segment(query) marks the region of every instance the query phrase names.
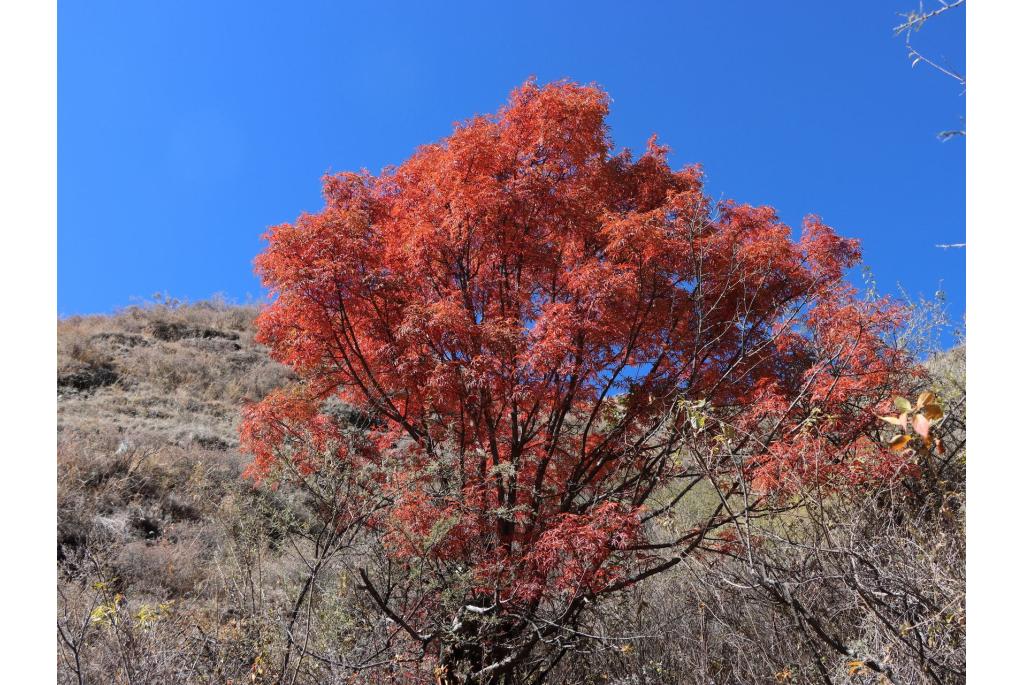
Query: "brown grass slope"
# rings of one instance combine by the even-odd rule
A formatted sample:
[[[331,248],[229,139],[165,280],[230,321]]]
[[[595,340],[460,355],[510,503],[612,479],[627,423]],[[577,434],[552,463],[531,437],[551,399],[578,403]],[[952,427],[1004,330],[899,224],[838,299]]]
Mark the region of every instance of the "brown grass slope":
[[[302,511],[301,503],[286,502],[287,493],[256,490],[240,476],[247,460],[237,451],[237,426],[242,405],[287,382],[292,375],[253,341],[252,321],[258,309],[215,301],[186,304],[165,301],[104,316],[75,316],[58,322],[57,422],[58,494],[58,674],[60,682],[222,682],[228,676],[243,677],[260,654],[267,627],[254,623],[252,609],[242,622],[240,605],[254,608],[276,589],[286,594],[289,570],[272,554],[264,558],[288,525],[282,512]],[[257,583],[250,578],[257,568],[269,583]],[[192,663],[180,663],[183,654],[192,654]]]
[[[256,308],[215,301],[185,304],[164,300],[107,316],[72,317],[58,322],[58,616],[58,683],[370,683],[368,674],[346,665],[356,661],[376,662],[377,639],[393,630],[358,590],[344,559],[322,572],[310,594],[303,589],[319,525],[303,497],[288,488],[257,488],[241,477],[247,458],[236,449],[240,407],[294,378],[252,339]],[[860,673],[857,658],[830,652],[801,634],[789,611],[749,587],[743,564],[694,562],[638,587],[592,618],[580,634],[615,636],[580,644],[587,649],[563,661],[551,683],[856,683],[877,681]],[[876,591],[906,601],[937,596],[934,612],[917,612],[910,623],[888,630],[835,573],[824,572],[832,557],[792,544],[793,568],[813,570],[809,578],[793,575],[793,587],[851,649],[892,664],[891,683],[936,682],[925,667],[938,669],[937,682],[963,682],[963,604],[964,348],[933,357],[926,386],[936,391],[958,427],[950,432],[950,445],[959,444],[934,496],[920,514],[880,509],[871,499],[837,511],[828,524],[854,540],[856,555],[867,555],[882,571]]]
[[[265,349],[253,342],[252,322],[257,308],[232,306],[214,300],[191,305],[163,304],[129,308],[113,316],[72,317],[58,322],[58,432],[106,433],[112,428],[135,437],[145,435],[184,447],[194,444],[222,449],[236,445],[237,411],[243,402],[258,399],[290,378],[290,371],[270,359]]]

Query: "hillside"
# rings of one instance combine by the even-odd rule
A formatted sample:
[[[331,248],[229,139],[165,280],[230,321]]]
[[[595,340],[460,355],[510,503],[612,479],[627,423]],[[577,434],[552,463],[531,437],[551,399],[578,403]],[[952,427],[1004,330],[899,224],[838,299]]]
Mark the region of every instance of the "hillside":
[[[239,407],[245,402],[257,400],[289,379],[290,371],[269,359],[265,350],[253,341],[252,321],[257,308],[231,306],[215,301],[189,305],[163,304],[130,308],[112,316],[73,317],[58,322],[58,432],[108,433],[112,428],[135,439],[156,439],[185,448],[191,445],[225,450],[237,444],[236,431]]]
[[[254,307],[237,307],[214,301],[189,305],[167,302],[127,309],[110,316],[72,317],[58,322],[57,394],[58,398],[58,529],[60,682],[150,682],[148,678],[221,683],[224,677],[246,677],[263,644],[262,627],[239,619],[238,605],[257,595],[264,601],[290,569],[281,566],[265,585],[252,584],[253,559],[268,551],[280,510],[301,511],[300,504],[282,505],[283,493],[256,490],[240,476],[246,461],[236,450],[240,406],[287,382],[291,374],[253,341]],[[153,643],[132,638],[130,650],[120,631],[135,623]],[[183,671],[177,658],[194,651],[195,660]]]
[[[241,476],[248,459],[236,449],[240,408],[294,378],[252,339],[255,309],[215,301],[187,304],[164,301],[106,316],[73,317],[58,322],[58,683],[273,683],[286,674],[296,683],[401,682],[388,679],[366,680],[360,673],[394,637],[394,626],[368,602],[345,559],[316,572],[311,594],[309,564],[321,532],[305,496],[285,486],[257,488]],[[581,627],[589,634],[647,636],[642,639],[597,641],[585,661],[567,659],[551,683],[667,683],[818,682],[809,669],[818,657],[795,634],[789,609],[766,594],[742,590],[749,580],[742,565],[714,564],[699,557],[617,599],[612,612]],[[928,361],[929,382],[951,414],[949,466],[939,482],[940,518],[926,505],[914,519],[887,518],[891,511],[873,501],[829,504],[836,507],[829,520],[881,566],[898,559],[877,582],[876,592],[903,593],[929,631],[929,661],[958,674],[963,667],[962,493],[963,489],[964,348],[958,348]],[[869,653],[884,653],[898,644],[864,608],[834,567],[831,575],[792,576],[805,604],[831,619],[849,644]],[[863,682],[848,658],[830,658],[831,682]],[[778,550],[802,559],[806,535],[788,541],[780,535]],[[913,658],[891,657],[905,673],[914,673]],[[782,518],[788,528],[798,519]]]

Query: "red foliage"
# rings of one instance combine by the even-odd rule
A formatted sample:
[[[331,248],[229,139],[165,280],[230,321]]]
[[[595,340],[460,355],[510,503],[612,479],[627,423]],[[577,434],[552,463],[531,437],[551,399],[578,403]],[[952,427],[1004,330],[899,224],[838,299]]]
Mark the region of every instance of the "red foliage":
[[[526,83],[500,112],[461,123],[445,141],[420,148],[408,161],[379,175],[343,173],[324,178],[325,209],[271,229],[256,268],[276,299],[258,318],[259,339],[305,380],[305,393],[273,396],[250,410],[243,432],[256,478],[267,474],[287,439],[295,443],[287,457],[306,470],[324,459],[360,459],[382,464],[380,486],[393,503],[376,521],[394,557],[427,557],[474,570],[478,589],[498,601],[535,605],[540,599],[600,593],[643,567],[644,504],[656,489],[686,468],[676,457],[696,431],[677,408],[681,399],[707,401],[717,431],[727,423],[738,435],[731,443],[759,492],[770,493],[799,483],[850,484],[900,474],[900,458],[865,436],[907,363],[884,339],[899,322],[899,312],[884,302],[861,303],[841,278],[860,257],[856,241],[841,238],[816,218],[808,218],[797,242],[771,208],[709,201],[697,166],[673,172],[654,137],[641,157],[612,152],[605,121],[609,98],[595,86]],[[368,446],[359,455],[344,447],[335,421],[315,411],[318,401],[334,395],[377,418]]]

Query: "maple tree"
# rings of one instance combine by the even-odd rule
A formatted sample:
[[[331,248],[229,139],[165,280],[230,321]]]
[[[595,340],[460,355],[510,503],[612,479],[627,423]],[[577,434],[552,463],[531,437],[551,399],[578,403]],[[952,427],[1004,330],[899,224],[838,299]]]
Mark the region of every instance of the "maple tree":
[[[597,87],[564,82],[541,86],[531,81],[518,88],[499,112],[460,123],[446,140],[422,147],[404,163],[379,174],[341,173],[324,178],[324,210],[272,228],[256,268],[275,298],[258,319],[259,339],[303,381],[247,409],[242,444],[253,455],[250,476],[303,478],[330,467],[356,478],[343,526],[359,521],[388,559],[388,579],[361,568],[360,581],[416,665],[403,677],[438,682],[538,682],[579,638],[579,620],[607,594],[622,590],[695,554],[729,553],[740,514],[780,506],[800,487],[847,488],[914,475],[913,450],[890,449],[877,418],[913,364],[890,340],[902,313],[886,300],[861,301],[842,275],[859,260],[859,246],[810,216],[796,240],[771,208],[713,201],[704,193],[700,167],[673,170],[655,137],[641,156],[613,151],[606,123],[608,96]],[[673,511],[700,487],[716,493],[717,503],[694,525],[677,526]],[[367,418],[358,430],[328,404],[339,399]],[[389,584],[395,568],[412,570],[401,589]]]

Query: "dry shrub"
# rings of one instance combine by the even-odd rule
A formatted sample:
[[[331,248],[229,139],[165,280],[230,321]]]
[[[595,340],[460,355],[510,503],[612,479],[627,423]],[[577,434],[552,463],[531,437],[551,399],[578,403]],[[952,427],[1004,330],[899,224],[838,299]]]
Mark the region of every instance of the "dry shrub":
[[[719,554],[695,555],[680,564],[677,571],[653,579],[605,605],[594,607],[582,624],[558,637],[562,643],[579,645],[586,658],[567,660],[553,677],[553,682],[642,684],[683,683],[964,683],[966,678],[965,529],[965,474],[966,396],[964,390],[964,348],[931,357],[920,389],[934,390],[946,413],[938,429],[947,449],[918,479],[845,496],[803,492],[802,506],[792,512],[751,523],[753,544],[745,545],[741,535],[732,558]]]

